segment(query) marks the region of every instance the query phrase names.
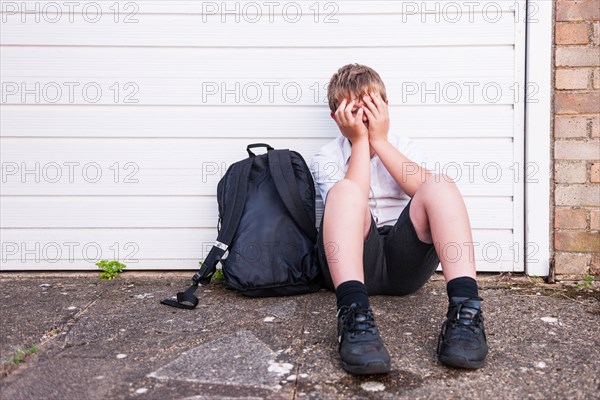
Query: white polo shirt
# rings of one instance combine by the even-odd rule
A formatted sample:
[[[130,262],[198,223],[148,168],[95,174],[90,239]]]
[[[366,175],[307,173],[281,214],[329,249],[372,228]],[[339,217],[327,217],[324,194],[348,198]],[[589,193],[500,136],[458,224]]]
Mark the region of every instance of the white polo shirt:
[[[410,200],[409,196],[403,192],[380,160],[376,153],[370,160],[371,168],[369,202],[370,210],[378,227],[385,225],[394,225],[403,210]],[[348,139],[340,135],[339,137],[331,141],[321,148],[313,158],[311,164],[311,171],[320,194],[325,203],[328,192],[334,184],[345,177],[351,152],[351,145]],[[390,132],[387,140],[406,157],[424,168],[426,160],[426,154],[408,138],[394,135]]]

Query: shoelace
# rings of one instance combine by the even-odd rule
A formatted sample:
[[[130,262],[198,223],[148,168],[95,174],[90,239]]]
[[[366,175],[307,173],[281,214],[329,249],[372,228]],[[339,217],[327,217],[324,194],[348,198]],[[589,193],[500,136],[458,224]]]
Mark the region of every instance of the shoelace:
[[[370,333],[371,334],[376,334],[376,327],[373,312],[369,309],[360,309],[353,304],[351,307],[342,307],[339,312],[342,314],[342,320],[345,331],[346,330],[350,333],[351,337],[362,334]]]
[[[455,334],[451,337],[461,337],[465,329],[475,332],[480,329],[480,324],[484,318],[479,311],[464,304],[464,301],[452,306],[449,312],[448,319],[444,324],[444,332],[448,326],[460,328],[459,330],[452,330]]]

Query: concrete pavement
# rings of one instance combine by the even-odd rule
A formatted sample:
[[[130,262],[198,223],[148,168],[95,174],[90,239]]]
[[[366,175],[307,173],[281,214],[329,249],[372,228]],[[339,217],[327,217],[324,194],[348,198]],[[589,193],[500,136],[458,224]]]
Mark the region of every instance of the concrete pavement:
[[[589,289],[560,284],[549,285],[523,276],[481,276],[479,280],[490,352],[486,365],[478,371],[463,371],[446,368],[437,361],[435,349],[447,302],[443,279],[438,274],[418,293],[403,297],[375,296],[371,301],[382,336],[392,357],[392,373],[387,376],[353,377],[343,372],[338,362],[334,295],[330,292],[283,298],[245,298],[219,284],[199,288],[200,305],[195,311],[177,310],[158,303],[189,285],[191,273],[124,273],[112,281],[99,281],[96,273],[60,274],[1,274],[1,364],[0,396],[1,400],[43,399],[335,399],[600,399],[600,288],[595,281]],[[34,349],[19,364],[15,358],[18,349]]]

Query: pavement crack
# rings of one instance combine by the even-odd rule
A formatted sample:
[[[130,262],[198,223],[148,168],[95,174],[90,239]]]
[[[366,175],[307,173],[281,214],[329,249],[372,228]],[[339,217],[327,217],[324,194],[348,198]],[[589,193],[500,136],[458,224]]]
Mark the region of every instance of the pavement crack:
[[[83,314],[95,304],[102,296],[106,292],[102,292],[104,293],[99,294],[96,298],[84,306],[76,313],[71,316],[67,317],[67,319],[62,323],[58,325],[55,329],[59,331],[61,334],[66,335],[69,331],[77,322]],[[51,340],[59,337],[59,335],[55,335],[48,338],[43,344]]]
[[[68,325],[70,322],[75,321],[90,308],[101,298],[106,291],[100,294],[93,300],[80,309],[79,311],[67,319],[65,325]]]
[[[0,377],[5,378],[15,373],[20,370],[27,368],[31,362],[37,360],[38,356],[42,350],[46,349],[58,340],[61,335],[65,335],[69,330],[87,310],[91,308],[104,294],[108,289],[102,292],[96,298],[85,305],[75,314],[58,323],[44,334],[35,345],[37,347],[36,354],[26,357],[30,362],[23,362],[15,365],[8,363],[4,364],[0,369]],[[63,349],[69,346],[63,345],[62,348]]]
[[[71,316],[67,318],[65,322],[61,324],[60,331],[62,335],[66,335],[70,330],[79,320],[82,315],[87,312],[87,310],[93,307],[103,296],[109,289],[107,289],[102,292],[96,296],[96,298],[81,308],[78,312]],[[63,349],[67,347],[68,343],[64,343],[66,344],[62,346]]]
[[[300,368],[302,364],[304,356],[304,347],[306,343],[305,333],[305,329],[308,317],[308,301],[305,296],[302,324],[301,325],[301,336],[302,338],[300,348],[300,353],[297,360],[296,373],[296,378],[294,382],[294,387],[292,399],[296,400],[298,386],[299,382],[300,372]]]

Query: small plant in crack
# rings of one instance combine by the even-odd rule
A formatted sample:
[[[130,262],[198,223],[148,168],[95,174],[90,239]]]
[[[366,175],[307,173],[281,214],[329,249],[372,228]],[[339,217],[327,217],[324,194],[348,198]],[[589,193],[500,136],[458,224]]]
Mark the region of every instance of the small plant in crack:
[[[223,271],[221,268],[217,268],[213,275],[212,274],[211,280],[210,282],[214,284],[217,283],[222,283],[225,281],[225,277],[224,276]],[[203,260],[200,260],[199,263],[200,266],[202,266],[203,262]]]
[[[117,261],[102,260],[98,262],[95,265],[103,271],[99,276],[99,279],[111,280],[117,277],[119,273],[121,273],[126,267],[126,265]]]
[[[583,283],[577,283],[576,286],[578,288],[589,288],[592,284],[594,282],[595,278],[593,275],[588,275],[583,278]]]
[[[214,283],[221,283],[225,281],[225,278],[222,269],[217,269],[213,275],[211,279],[211,282]]]
[[[37,352],[39,348],[35,345],[33,345],[25,349],[21,348],[19,348],[16,350],[14,355],[10,358],[9,362],[13,364],[17,365],[23,362],[24,362],[26,357]]]

